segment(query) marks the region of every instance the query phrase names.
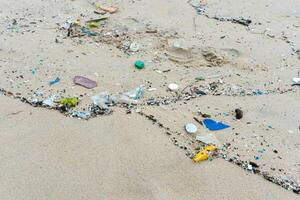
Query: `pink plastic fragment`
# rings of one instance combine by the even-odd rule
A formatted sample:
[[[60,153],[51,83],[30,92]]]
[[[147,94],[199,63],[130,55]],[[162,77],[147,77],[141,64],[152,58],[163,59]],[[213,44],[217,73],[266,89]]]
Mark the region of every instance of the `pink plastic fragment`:
[[[80,76],[75,76],[73,80],[75,84],[80,85],[86,88],[91,89],[97,87],[97,83],[94,81],[84,77]]]

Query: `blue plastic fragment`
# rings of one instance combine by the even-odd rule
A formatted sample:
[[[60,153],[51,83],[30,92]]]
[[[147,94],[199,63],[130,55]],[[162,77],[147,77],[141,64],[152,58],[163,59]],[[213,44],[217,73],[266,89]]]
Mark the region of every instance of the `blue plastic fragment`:
[[[207,118],[203,120],[203,123],[206,128],[212,131],[216,131],[226,129],[230,127],[230,126],[221,122],[218,122],[212,119]]]
[[[60,78],[58,76],[57,78],[49,81],[50,86],[51,86],[59,82],[60,80]]]

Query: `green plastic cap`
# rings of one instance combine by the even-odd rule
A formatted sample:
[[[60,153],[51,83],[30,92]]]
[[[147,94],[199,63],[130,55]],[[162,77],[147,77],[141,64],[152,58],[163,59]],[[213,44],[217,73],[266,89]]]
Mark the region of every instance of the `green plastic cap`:
[[[138,69],[143,69],[145,67],[145,63],[143,61],[139,60],[135,62],[135,67]]]

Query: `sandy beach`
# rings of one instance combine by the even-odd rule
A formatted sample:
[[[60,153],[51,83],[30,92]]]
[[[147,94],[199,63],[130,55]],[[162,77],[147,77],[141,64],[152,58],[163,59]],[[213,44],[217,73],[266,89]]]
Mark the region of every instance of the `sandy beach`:
[[[1,164],[0,199],[8,199],[215,199],[298,199],[300,191],[300,116],[299,112],[300,58],[300,2],[295,0],[280,1],[264,0],[258,2],[254,0],[220,0],[200,1],[132,0],[128,1],[114,0],[63,0],[59,1],[25,0],[0,2],[1,27],[0,38],[0,99],[1,104],[0,123],[0,154]],[[219,144],[216,151],[210,152],[208,160],[196,163],[192,160],[196,154],[208,145],[198,139],[212,134]],[[204,123],[206,119],[224,123],[228,128],[214,132]],[[84,77],[84,84],[94,85],[90,89],[75,82],[75,76]],[[191,122],[197,129],[195,133],[189,134],[184,126]],[[134,64],[139,59],[144,65],[141,70]],[[243,117],[237,118],[235,109],[241,109]],[[71,99],[77,102],[70,104]]]

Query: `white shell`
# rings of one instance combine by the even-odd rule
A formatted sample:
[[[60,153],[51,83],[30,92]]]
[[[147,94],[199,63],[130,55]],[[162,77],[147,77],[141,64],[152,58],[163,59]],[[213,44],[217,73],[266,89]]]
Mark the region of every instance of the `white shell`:
[[[189,124],[186,124],[185,128],[187,132],[188,133],[193,134],[191,133],[196,133],[198,129],[197,126],[192,123],[187,123]]]

